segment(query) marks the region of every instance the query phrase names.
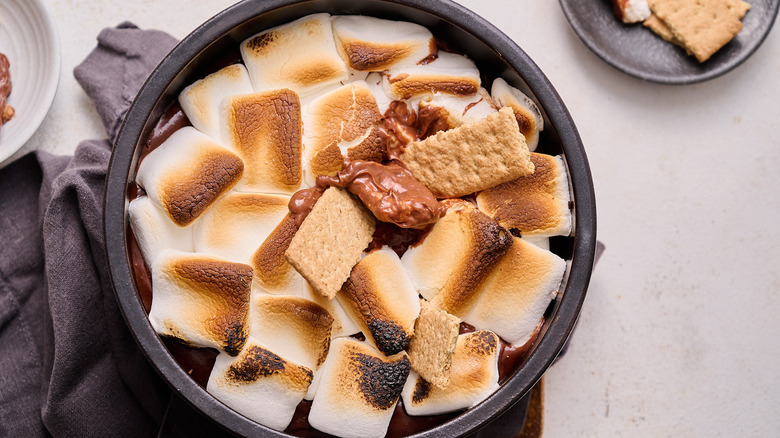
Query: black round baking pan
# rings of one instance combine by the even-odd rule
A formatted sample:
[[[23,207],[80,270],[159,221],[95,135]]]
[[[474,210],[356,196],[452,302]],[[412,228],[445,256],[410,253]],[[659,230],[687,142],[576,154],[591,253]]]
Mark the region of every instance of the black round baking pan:
[[[156,68],[139,92],[125,118],[110,161],[105,197],[105,225],[107,252],[116,296],[127,323],[141,348],[153,365],[176,393],[198,411],[236,435],[278,437],[289,436],[255,423],[232,410],[206,392],[178,364],[150,325],[133,278],[127,241],[129,189],[134,184],[137,165],[146,139],[157,121],[186,85],[202,77],[225,53],[234,52],[242,40],[261,31],[313,13],[358,14],[414,22],[429,28],[437,38],[473,59],[486,78],[502,77],[537,101],[543,112],[545,127],[540,139],[540,151],[553,154],[562,154],[568,169],[573,198],[575,226],[572,236],[551,239],[551,249],[569,262],[561,293],[549,309],[538,340],[518,370],[488,399],[443,424],[412,436],[419,437],[454,437],[466,435],[489,423],[511,407],[529,391],[553,362],[571,334],[585,297],[592,270],[596,239],[596,213],[594,192],[587,158],[575,125],[560,97],[539,68],[511,39],[473,12],[451,1],[434,0],[314,0],[246,0],[227,9],[200,26],[175,47]]]

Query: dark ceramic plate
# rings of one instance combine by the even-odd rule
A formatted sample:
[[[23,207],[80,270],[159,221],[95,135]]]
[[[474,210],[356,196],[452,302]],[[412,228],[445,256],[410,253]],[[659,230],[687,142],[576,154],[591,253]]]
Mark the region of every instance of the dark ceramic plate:
[[[590,50],[618,70],[644,80],[667,84],[687,84],[705,81],[724,74],[740,64],[756,51],[771,29],[780,8],[780,0],[746,0],[752,7],[743,19],[743,29],[735,38],[701,65],[694,57],[686,55],[685,51],[677,46],[663,40],[640,24],[624,24],[614,16],[611,0],[560,0],[563,11],[574,31]]]

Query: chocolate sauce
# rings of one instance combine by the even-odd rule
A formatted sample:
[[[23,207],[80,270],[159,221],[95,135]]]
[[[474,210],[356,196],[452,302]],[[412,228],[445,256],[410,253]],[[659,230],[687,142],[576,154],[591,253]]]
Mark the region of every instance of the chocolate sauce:
[[[8,59],[4,54],[0,53],[0,127],[6,122],[10,120],[15,114],[15,109],[6,103],[8,97],[12,91],[12,84],[10,74],[10,63]]]
[[[177,100],[167,109],[153,129],[146,142],[139,159],[139,163],[151,152],[167,140],[173,133],[186,126],[191,126],[191,124]]]
[[[368,161],[357,160],[345,163],[342,169],[335,177],[321,176],[316,179],[318,188],[331,186],[345,188],[360,198],[363,203],[374,215],[378,220],[395,224],[402,228],[422,229],[436,222],[447,210],[440,204],[430,190],[413,176],[410,171],[396,161],[385,164]]]
[[[301,225],[323,193],[325,189],[318,186],[300,190],[292,195],[288,204],[288,209],[297,229]]]
[[[375,230],[372,241],[367,248],[368,252],[382,247],[386,245],[396,252],[400,258],[407,251],[409,247],[420,242],[424,234],[430,231],[430,227],[426,229],[402,228],[394,224],[385,222],[377,221]]]
[[[410,142],[424,139],[440,131],[448,130],[450,126],[447,120],[448,116],[447,110],[441,107],[426,105],[419,105],[417,112],[409,108],[404,101],[393,101],[389,105],[379,126],[378,132],[380,137],[386,145],[387,156],[392,160],[397,160]]]

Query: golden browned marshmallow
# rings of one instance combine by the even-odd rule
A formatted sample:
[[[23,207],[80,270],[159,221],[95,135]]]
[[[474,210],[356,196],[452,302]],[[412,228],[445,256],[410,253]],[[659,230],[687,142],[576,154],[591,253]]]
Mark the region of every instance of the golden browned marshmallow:
[[[330,15],[323,13],[308,16],[258,34],[245,40],[240,47],[242,57],[247,67],[255,91],[260,91],[283,88],[289,88],[304,96],[309,95],[326,87],[336,85],[340,82],[346,82],[349,76],[349,70],[337,51],[333,35]]]
[[[438,51],[435,39],[427,28],[414,23],[386,20],[373,17],[354,16],[334,16],[332,19],[334,35],[339,53],[350,68],[360,71],[383,71],[395,66],[406,64],[415,64],[429,60],[436,55]]]
[[[492,97],[499,107],[510,107],[514,111],[517,122],[521,132],[525,137],[526,143],[530,151],[536,150],[539,138],[539,134],[544,128],[544,121],[540,109],[533,100],[516,88],[511,86],[503,78],[497,78],[493,83],[491,91]]]
[[[360,332],[360,329],[337,300],[329,300],[317,293],[309,284],[289,263],[284,255],[298,229],[296,222],[288,214],[283,219],[254,253],[251,264],[254,270],[253,289],[255,294],[289,295],[303,298],[312,301],[327,310],[334,320],[332,324],[332,337],[348,336]]]
[[[480,88],[476,94],[468,96],[459,96],[437,93],[422,99],[418,104],[421,109],[427,107],[431,109],[438,109],[439,113],[445,115],[447,124],[451,128],[455,128],[465,124],[477,122],[494,113],[498,110],[489,94],[484,88]]]
[[[427,186],[435,196],[447,198],[465,196],[532,173],[533,165],[530,160],[530,154],[510,108],[503,108],[496,113],[492,114],[477,122],[468,124],[446,131],[441,131],[423,140],[411,143],[399,157],[418,180]]]
[[[250,266],[233,262],[214,256],[166,250],[152,262],[153,299],[149,316],[151,324],[160,335],[171,337],[191,346],[217,348],[233,356],[239,353],[247,338],[249,329],[247,325],[250,301],[252,270]]]
[[[195,251],[217,255],[236,262],[250,264],[254,253],[288,213],[288,207],[289,197],[284,195],[271,195],[252,193],[231,192],[221,198],[193,225],[194,245]]]
[[[304,113],[305,136],[304,141],[305,148],[304,161],[306,185],[313,186],[318,175],[334,176],[342,167],[344,156],[357,160],[381,161],[384,156],[384,146],[379,137],[376,126],[382,117],[373,94],[364,80],[342,86],[319,97],[309,104]]]
[[[420,315],[415,323],[415,332],[409,346],[408,352],[412,368],[427,381],[440,388],[446,388],[449,384],[452,359],[457,343],[461,320],[445,311],[440,309],[421,299],[421,308]]]
[[[548,236],[569,235],[572,228],[572,216],[569,204],[571,199],[565,165],[561,157],[532,153],[531,157],[535,170],[531,175],[525,176],[483,191],[476,196],[479,208],[507,229],[518,229],[522,236]]]
[[[385,247],[382,249],[373,251],[354,266],[349,277],[337,295],[338,299],[360,325],[367,339],[386,355],[392,355],[407,349],[410,340],[414,334],[414,323],[421,310],[417,292],[405,271],[397,254],[391,248]]]
[[[242,160],[232,152],[216,143],[209,137],[192,127],[184,127],[175,132],[160,146],[147,155],[140,164],[136,180],[139,185],[144,188],[150,198],[157,203],[178,226],[188,226],[221,196],[235,186],[241,178],[245,167]]]
[[[147,196],[142,196],[131,201],[128,207],[129,222],[144,258],[149,264],[156,258],[159,253],[166,249],[174,249],[185,252],[194,252],[192,227],[182,227],[177,225]]]
[[[237,357],[232,357],[223,353],[217,357],[206,387],[207,391],[231,408],[250,419],[278,431],[283,431],[290,423],[297,407],[312,382],[312,371],[277,354],[255,339],[250,338],[245,347]]]
[[[303,126],[300,101],[296,93],[288,89],[278,89],[254,94],[235,96],[226,100],[223,112],[223,141],[243,159],[245,166],[243,177],[235,190],[254,192],[292,194],[299,188],[302,180],[302,136]]]
[[[481,83],[479,71],[473,62],[464,56],[446,52],[440,52],[436,60],[426,64],[397,66],[389,69],[386,73],[384,83],[387,94],[396,99],[407,99],[422,95],[427,95],[435,93],[441,93],[464,96],[473,95],[478,92]]]
[[[459,335],[455,352],[452,358],[452,365],[449,385],[443,390],[431,384],[412,372],[407,380],[402,393],[404,407],[409,415],[436,415],[468,408],[473,406],[484,400],[498,388],[498,362],[500,351],[500,341],[497,335],[489,331],[478,331]]]
[[[258,294],[252,299],[251,324],[251,336],[273,351],[294,362],[315,371],[322,365],[329,351],[333,319],[327,310],[312,301],[300,297],[290,296],[277,296],[265,294]]]
[[[185,114],[194,127],[216,140],[221,139],[220,116],[221,104],[224,99],[237,95],[254,93],[246,68],[241,64],[235,64],[226,67],[186,87],[179,95],[179,102]]]
[[[450,206],[445,216],[436,223],[420,245],[408,249],[401,261],[419,293],[438,307],[456,316],[462,317],[472,306],[477,288],[500,258],[507,252],[512,244],[511,234],[467,201],[454,200],[447,202]]]
[[[479,329],[491,330],[507,342],[516,346],[524,345],[531,337],[542,318],[546,309],[558,291],[566,268],[566,262],[552,252],[540,248],[519,238],[515,238],[514,244],[479,287],[476,293],[477,298],[474,307],[463,317],[464,321]]]
[[[351,338],[340,338],[333,341],[329,355],[323,367],[315,398],[312,404],[308,419],[311,426],[320,431],[345,438],[384,437],[405,381],[410,371],[410,363],[404,352],[388,358],[367,343]]]
[[[375,220],[371,213],[357,200],[345,190],[334,187],[330,187],[325,191],[301,225],[291,242],[285,254],[288,261],[312,286],[322,296],[332,300],[349,276],[351,269],[359,260],[364,250],[372,240],[375,227]]]

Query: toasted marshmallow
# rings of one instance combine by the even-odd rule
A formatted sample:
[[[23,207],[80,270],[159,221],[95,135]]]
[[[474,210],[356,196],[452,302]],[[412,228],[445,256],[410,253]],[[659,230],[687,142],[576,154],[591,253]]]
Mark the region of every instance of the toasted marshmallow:
[[[225,100],[222,115],[222,127],[223,143],[228,146],[243,159],[245,166],[243,177],[236,187],[238,191],[291,194],[299,188],[302,178],[301,158],[302,152],[302,135],[303,127],[300,101],[296,93],[288,89],[279,89],[258,93],[235,96]]]
[[[481,84],[479,71],[473,62],[464,56],[446,52],[440,52],[436,60],[426,64],[418,65],[408,65],[391,68],[386,72],[384,84],[387,94],[395,99],[408,99],[416,96],[432,94],[437,92],[441,93],[464,96],[477,94]]]
[[[175,132],[161,145],[146,156],[140,164],[136,180],[154,202],[164,210],[174,223],[181,226],[189,225],[220,197],[236,185],[243,173],[244,165],[241,159],[233,153],[216,143],[209,137],[192,127],[184,127]]]
[[[283,88],[288,88],[303,96],[308,95],[328,87],[349,80],[349,70],[337,51],[331,25],[331,18],[326,12],[307,16],[289,23],[258,34],[245,40],[240,47],[241,54],[246,65],[255,91],[262,91]]]
[[[128,207],[129,221],[144,258],[150,264],[160,252],[166,249],[173,249],[185,252],[194,252],[192,228],[178,226],[147,196],[142,196],[131,201]]]
[[[612,0],[615,15],[625,23],[635,23],[643,21],[649,18],[652,13],[647,0]]]
[[[223,100],[231,96],[254,93],[246,68],[241,64],[235,64],[226,67],[186,87],[179,95],[179,102],[184,112],[194,127],[214,139],[219,141],[221,132],[219,111]]]
[[[252,271],[250,266],[203,254],[191,254],[168,250],[152,261],[153,298],[149,318],[153,327],[160,335],[174,338],[192,346],[218,348],[232,356],[237,355],[245,343],[249,331],[247,326],[250,302]]]
[[[332,330],[332,337],[350,336],[361,331],[356,323],[337,300],[328,300],[315,291],[309,284],[287,261],[284,254],[297,230],[297,226],[294,220],[287,214],[255,252],[252,258],[251,265],[254,270],[253,288],[256,294],[290,295],[307,299],[324,308],[333,317]]]
[[[302,400],[312,380],[312,372],[307,368],[294,363],[278,355],[256,340],[250,338],[245,347],[236,358],[223,353],[217,357],[206,387],[208,392],[240,414],[265,426],[280,431],[286,429],[293,417],[297,406]]]
[[[430,96],[424,97],[418,104],[418,113],[426,109],[439,111],[445,118],[450,129],[458,127],[468,123],[473,123],[483,119],[487,116],[498,111],[491,97],[484,88],[480,88],[476,94],[468,96],[457,96],[448,94],[436,93]]]
[[[308,419],[311,426],[320,431],[345,438],[359,438],[384,437],[402,389],[410,370],[409,358],[403,353],[388,358],[365,342],[358,341],[353,338],[339,338],[334,341],[323,368],[316,395],[312,404]]]
[[[360,325],[368,340],[387,356],[406,350],[414,333],[414,323],[420,312],[420,305],[417,292],[405,271],[397,254],[389,246],[372,252],[353,267],[349,278],[337,295],[338,299]]]
[[[553,156],[531,152],[531,161],[534,165],[534,173],[480,192],[477,197],[477,203],[480,209],[507,229],[517,229],[522,236],[536,236],[545,237],[571,234],[572,227],[572,213],[569,207],[571,199],[565,164],[560,156]]]
[[[255,252],[288,213],[289,196],[280,195],[270,195],[251,193],[230,192],[221,198],[192,226],[195,251],[217,255],[236,262],[250,264]]]
[[[376,126],[382,117],[373,94],[366,81],[358,81],[340,87],[317,98],[308,105],[304,113],[305,134],[304,139],[305,150],[304,159],[306,186],[313,186],[318,175],[335,175],[342,167],[344,157],[347,156],[354,160],[358,159],[374,161],[381,161],[384,156],[384,147],[379,137]]]
[[[290,296],[280,296],[257,294],[252,301],[250,336],[257,340],[269,349],[298,364],[315,371],[321,366],[327,356],[330,344],[333,319],[324,308],[309,300],[300,297]]]
[[[429,383],[412,372],[407,380],[402,393],[404,407],[408,415],[436,415],[469,408],[483,401],[498,388],[498,362],[500,351],[500,341],[497,335],[489,331],[477,331],[459,336],[452,362],[449,385],[443,390]]]
[[[533,100],[516,88],[511,86],[503,78],[497,78],[493,83],[491,90],[492,97],[499,107],[511,107],[515,114],[521,132],[525,136],[527,145],[530,151],[534,152],[538,144],[539,136],[539,132],[544,129],[544,121],[540,109]]]
[[[356,16],[335,16],[331,19],[338,52],[347,64],[353,69],[360,71],[383,71],[393,67],[405,64],[415,64],[429,60],[438,53],[436,42],[432,34],[427,28],[413,23],[388,20],[365,16]]]
[[[475,305],[466,316],[462,319],[479,330],[483,329],[493,331],[508,343],[517,346],[523,345],[530,339],[550,302],[558,292],[566,267],[566,262],[552,252],[540,248],[519,238],[515,238],[514,244],[479,287]]]
[[[475,289],[512,244],[512,235],[465,200],[453,200],[446,203],[449,205],[446,215],[436,223],[421,244],[408,250],[402,258],[402,262],[418,292],[424,297],[438,307],[454,315],[462,318],[473,303]]]

